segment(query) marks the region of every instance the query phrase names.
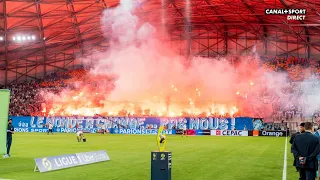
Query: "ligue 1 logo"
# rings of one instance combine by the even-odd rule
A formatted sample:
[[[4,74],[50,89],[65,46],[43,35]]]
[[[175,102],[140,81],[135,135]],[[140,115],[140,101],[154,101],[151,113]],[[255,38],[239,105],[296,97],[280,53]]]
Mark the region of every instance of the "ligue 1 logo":
[[[154,162],[157,158],[157,154],[155,153],[153,153],[153,160]]]
[[[43,167],[47,169],[48,171],[52,170],[52,165],[50,161],[48,160],[46,159],[48,158],[43,158],[42,163]]]
[[[166,156],[163,152],[161,155],[161,160],[165,160]]]

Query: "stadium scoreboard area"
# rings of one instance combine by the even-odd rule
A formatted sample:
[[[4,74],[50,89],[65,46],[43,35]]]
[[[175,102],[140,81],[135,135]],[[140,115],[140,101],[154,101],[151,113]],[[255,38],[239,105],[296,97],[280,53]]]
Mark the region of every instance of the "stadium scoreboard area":
[[[268,15],[287,15],[287,20],[299,20],[297,21],[305,20],[307,12],[307,10],[305,9],[265,9],[265,14]]]

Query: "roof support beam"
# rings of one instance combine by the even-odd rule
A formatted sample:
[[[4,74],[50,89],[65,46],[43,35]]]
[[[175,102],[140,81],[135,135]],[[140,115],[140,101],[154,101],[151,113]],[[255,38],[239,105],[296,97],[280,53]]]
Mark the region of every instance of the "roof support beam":
[[[25,76],[31,78],[36,79],[38,79],[27,74],[36,68],[38,66],[36,66],[30,69],[24,73],[22,73],[18,72],[18,69],[17,69],[14,71],[11,70],[12,72],[16,72],[14,73],[21,75],[14,80],[9,83],[16,82],[21,78]]]
[[[256,14],[251,6],[247,4],[246,0],[241,0],[241,1],[250,12],[255,16],[259,23],[264,24],[266,23],[260,18]],[[267,55],[267,27],[264,25],[262,25],[263,29],[263,33],[265,34],[263,34],[264,54]]]
[[[191,37],[192,31],[192,26],[190,22],[190,25],[186,27],[187,44],[186,51],[187,55],[186,53],[187,57],[190,57],[191,53],[192,45],[191,47],[192,41]]]
[[[4,84],[7,85],[8,83],[8,44],[7,27],[7,22],[6,5],[6,0],[4,0],[3,3],[3,8],[4,24],[4,32],[5,48],[5,79]]]
[[[253,26],[264,26],[262,25],[269,26],[280,27],[282,28],[286,26],[299,27],[306,27],[304,26],[311,27],[320,27],[320,23],[316,24],[317,23],[309,24],[288,24],[286,25],[282,23],[265,23],[263,24],[255,22],[244,22],[234,21],[230,21],[228,22],[214,22],[215,25],[225,25],[242,26],[247,25],[249,24]],[[204,26],[206,25],[208,26],[213,24],[210,22],[194,22],[193,25],[200,25]],[[176,23],[175,25],[180,26],[185,26],[184,24],[180,24]],[[167,25],[171,25],[173,24],[169,24]],[[239,17],[241,15],[240,13]],[[157,25],[156,22],[155,24]],[[208,21],[210,21],[209,19]]]
[[[71,44],[71,46],[65,47],[64,51],[65,50],[68,50],[69,48],[74,46],[77,43],[73,42],[68,42],[66,43],[58,43],[52,44],[49,46],[46,47],[49,48],[58,48],[62,46],[69,45]],[[40,51],[41,49],[42,48],[39,48],[35,49],[30,53],[26,54],[23,56],[16,58],[18,59],[26,57],[31,56]],[[97,39],[101,39],[101,36],[97,36],[95,37],[91,37],[86,39],[86,41],[94,40]],[[13,51],[10,52],[14,53],[12,52],[18,52],[19,50],[23,50],[22,48],[24,47],[19,47],[21,48],[18,48]]]
[[[38,19],[39,28],[40,36],[40,40],[39,40],[42,46],[43,63],[44,64],[43,69],[44,76],[48,75],[47,74],[46,59],[47,59],[46,56],[46,47],[44,34],[44,30],[42,21],[42,17],[40,4],[40,0],[35,0],[36,6],[37,15]]]
[[[191,55],[192,45],[192,41],[191,37],[193,32],[192,28],[192,24],[190,19],[191,13],[192,4],[192,0],[186,0],[186,6],[188,6],[184,8],[186,9],[185,11],[186,15],[185,13],[185,24],[187,25],[186,28],[187,44],[186,50],[187,52],[187,57],[190,57]]]
[[[102,1],[104,8],[107,8],[107,2],[106,4],[105,0],[102,0]]]
[[[224,52],[226,56],[228,53],[228,38],[229,40],[228,36],[229,38],[228,30],[227,26],[224,26]]]
[[[305,29],[307,35],[306,39],[307,43],[307,57],[310,58],[311,56],[311,49],[310,44],[311,46],[309,33],[308,29]]]
[[[205,47],[206,48],[202,50],[197,53],[197,55],[199,55],[208,50],[208,51],[212,51],[216,53],[218,55],[224,55],[222,54],[221,54],[217,51],[211,48],[216,45],[219,46],[217,45],[223,41],[223,39],[220,40],[213,44],[209,44],[209,46],[205,46],[199,42],[197,42],[195,39],[195,43],[196,42],[200,44],[200,45]]]
[[[190,55],[191,45],[191,40],[190,35],[191,37],[190,33],[192,33],[192,26],[190,22],[188,22],[189,20],[185,17],[174,3],[173,1],[172,4],[172,5],[175,9],[178,14],[182,17],[183,17],[184,27],[184,36],[186,37],[187,41],[186,48],[186,52],[185,52],[187,57],[191,56]]]
[[[268,51],[268,45],[267,34],[267,30],[264,25],[263,30],[265,39],[264,37],[263,41],[264,55],[267,55]]]
[[[265,40],[265,36],[260,34],[261,25],[259,29],[257,29],[250,23],[246,22],[246,19],[242,17],[244,16],[241,15],[241,13],[234,9],[233,8],[230,4],[231,3],[227,3],[226,0],[224,0],[225,3],[229,5],[230,9],[232,9],[236,12],[235,13],[239,15],[239,16],[246,25],[251,29],[252,33],[253,33],[257,36],[262,40]],[[239,45],[243,47],[243,46],[239,44]],[[238,44],[237,42],[234,43]],[[244,48],[246,48],[245,46]]]
[[[224,24],[223,27],[224,47],[224,54],[227,55],[228,53],[228,39],[229,35],[228,33],[228,29],[227,25]],[[210,0],[205,0],[206,4],[209,5],[210,9],[213,10],[213,11],[217,16],[218,14],[216,10],[215,6],[211,6],[213,5],[208,1]],[[226,23],[225,19],[221,16],[218,16],[218,17],[221,21],[222,23]],[[218,28],[215,24],[215,26],[218,32],[219,30]]]
[[[81,48],[81,54],[85,53],[83,52],[83,48],[81,32],[79,26],[78,20],[76,16],[76,14],[73,3],[73,0],[68,0],[67,3],[67,8],[69,12],[71,17],[72,17],[72,21],[75,29],[76,31],[76,37],[79,47],[80,50]],[[98,2],[100,1],[95,1]]]
[[[310,45],[310,37],[309,39],[310,34],[308,30],[307,26],[304,26],[305,33],[307,36],[305,40],[306,44],[307,54],[307,56],[309,59],[311,54],[310,53],[311,50],[309,49],[311,48]],[[290,8],[289,7],[283,0],[279,0],[283,6],[285,6],[286,8]],[[303,23],[300,19],[299,22],[299,23],[303,25],[304,25],[304,21]],[[301,38],[300,35],[299,37]]]

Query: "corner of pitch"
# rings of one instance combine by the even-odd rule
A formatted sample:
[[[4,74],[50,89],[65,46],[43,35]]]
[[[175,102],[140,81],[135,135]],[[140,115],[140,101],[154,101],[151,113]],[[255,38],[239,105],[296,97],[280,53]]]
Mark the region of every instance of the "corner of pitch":
[[[288,15],[287,18],[287,20],[305,20],[306,15]]]

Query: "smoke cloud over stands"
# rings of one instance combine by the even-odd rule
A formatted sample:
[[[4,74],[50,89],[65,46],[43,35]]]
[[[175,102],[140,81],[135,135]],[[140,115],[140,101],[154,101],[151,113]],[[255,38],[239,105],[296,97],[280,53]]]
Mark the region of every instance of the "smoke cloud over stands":
[[[227,57],[214,59],[210,58],[195,57],[188,59],[178,55],[168,43],[159,40],[157,29],[148,22],[141,22],[139,18],[134,15],[135,4],[128,0],[123,0],[117,8],[105,11],[102,17],[102,28],[105,34],[106,38],[110,39],[110,46],[108,52],[94,54],[94,63],[84,60],[86,66],[92,67],[84,81],[77,81],[72,84],[72,88],[66,88],[57,94],[45,93],[46,101],[52,107],[47,111],[52,115],[92,115],[96,113],[114,116],[135,115],[168,116],[235,116],[269,117],[273,111],[272,103],[281,104],[292,104],[304,107],[307,99],[308,110],[304,110],[308,115],[320,109],[319,103],[320,91],[316,91],[311,95],[305,95],[311,89],[316,88],[320,89],[319,84],[315,87],[311,88],[302,83],[296,83],[297,89],[292,90],[292,85],[288,80],[287,74],[275,72],[262,66],[258,55],[254,52],[249,56],[241,56],[236,62]],[[302,91],[300,87],[305,87]]]

